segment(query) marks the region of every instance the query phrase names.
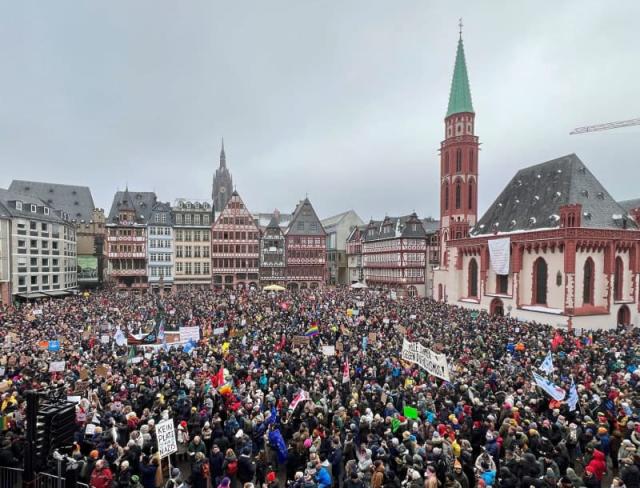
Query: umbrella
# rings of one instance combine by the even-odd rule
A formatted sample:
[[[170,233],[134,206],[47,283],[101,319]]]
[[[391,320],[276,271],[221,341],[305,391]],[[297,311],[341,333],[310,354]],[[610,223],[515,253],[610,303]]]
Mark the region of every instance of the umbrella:
[[[284,291],[285,289],[284,287],[276,284],[272,284],[264,287],[263,290],[270,291]]]
[[[351,286],[352,289],[364,289],[369,287],[365,284],[360,282],[355,282],[357,283],[353,283]]]

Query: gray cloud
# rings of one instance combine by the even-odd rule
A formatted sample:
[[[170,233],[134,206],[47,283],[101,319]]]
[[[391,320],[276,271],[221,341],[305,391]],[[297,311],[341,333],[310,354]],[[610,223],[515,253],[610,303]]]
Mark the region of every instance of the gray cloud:
[[[13,177],[90,185],[97,203],[107,208],[115,191],[128,183],[132,189],[155,190],[161,199],[210,196],[211,176],[217,164],[220,137],[225,136],[228,162],[238,190],[252,210],[290,210],[307,192],[319,213],[324,216],[354,207],[364,219],[415,210],[422,215],[438,215],[438,156],[457,39],[457,18],[464,17],[464,37],[478,132],[483,146],[480,161],[480,207],[485,210],[517,168],[575,151],[617,199],[639,196],[629,182],[638,177],[638,127],[582,136],[568,136],[572,127],[640,116],[637,82],[640,77],[636,24],[640,3],[632,0],[608,4],[600,1],[532,2],[445,2],[363,0],[346,2],[296,1],[243,2],[122,0],[99,3],[61,0],[53,3],[4,2],[0,24],[0,61],[2,65],[0,119],[0,186],[7,186]]]

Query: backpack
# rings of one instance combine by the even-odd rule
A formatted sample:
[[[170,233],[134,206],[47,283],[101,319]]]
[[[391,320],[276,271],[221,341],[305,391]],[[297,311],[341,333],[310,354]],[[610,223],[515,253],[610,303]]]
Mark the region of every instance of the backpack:
[[[236,460],[229,462],[227,466],[227,474],[231,475],[232,476],[236,474],[237,474],[238,468],[238,464]]]

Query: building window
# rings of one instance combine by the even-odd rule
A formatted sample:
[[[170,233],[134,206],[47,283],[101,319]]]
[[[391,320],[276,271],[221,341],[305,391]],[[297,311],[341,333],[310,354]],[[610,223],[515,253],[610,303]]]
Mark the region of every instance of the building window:
[[[594,304],[594,263],[592,259],[588,258],[585,262],[584,266],[583,283],[583,304]]]
[[[460,210],[461,206],[461,187],[460,183],[456,183],[455,196],[455,208]]]
[[[477,262],[474,258],[469,262],[468,273],[468,297],[478,297],[478,269]]]
[[[534,262],[533,286],[533,300],[534,304],[547,305],[547,286],[548,270],[546,261],[541,257]]]
[[[203,215],[202,218],[202,224],[205,225],[209,225],[210,223],[210,219],[209,215]]]
[[[36,213],[37,209],[37,206],[33,204],[31,204],[30,207],[30,209],[32,213]]]
[[[209,262],[204,262],[203,265],[203,274],[207,274],[207,276],[210,272],[210,266]]]
[[[190,225],[191,223],[191,214],[185,214],[184,217],[184,222],[186,225]]]
[[[23,205],[21,201],[16,201],[16,209],[22,211],[23,207]]]
[[[195,214],[193,217],[193,221],[194,225],[200,225],[201,220],[201,216],[199,214]]]
[[[469,173],[473,173],[474,171],[474,154],[473,150],[470,150],[469,153]]]
[[[444,157],[444,171],[445,175],[449,173],[449,153],[450,152],[446,151]]]
[[[457,149],[456,152],[456,172],[459,173],[462,171],[462,151],[461,149]]]
[[[508,275],[496,275],[497,293],[502,294],[507,294],[508,292]]]
[[[181,225],[183,221],[182,216],[182,214],[178,213],[176,213],[175,216],[175,223],[179,225]]]
[[[473,209],[473,184],[471,183],[469,183],[468,192],[468,209],[471,210]]]
[[[614,300],[618,301],[622,300],[623,292],[624,266],[622,258],[618,256],[615,261],[614,284]]]
[[[448,183],[445,183],[444,202],[444,206],[445,210],[449,210],[449,201],[450,197],[449,192],[449,187]]]

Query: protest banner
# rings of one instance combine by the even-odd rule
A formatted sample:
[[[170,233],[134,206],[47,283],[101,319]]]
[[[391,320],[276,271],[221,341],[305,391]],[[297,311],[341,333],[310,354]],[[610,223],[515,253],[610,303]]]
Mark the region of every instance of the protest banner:
[[[60,372],[64,371],[65,367],[65,361],[54,361],[49,364],[49,372]]]
[[[218,327],[213,329],[213,335],[220,335],[224,333],[225,332],[225,328],[224,326],[222,327]]]
[[[158,452],[161,459],[177,452],[177,444],[173,421],[171,418],[158,423],[155,430],[158,444]]]
[[[179,327],[180,341],[183,342],[188,342],[192,340],[197,343],[200,338],[200,330],[198,326],[193,326],[189,327]]]
[[[417,364],[424,369],[430,374],[446,381],[450,381],[449,370],[446,355],[437,353],[419,343],[410,342],[404,339],[401,356],[403,360]]]

